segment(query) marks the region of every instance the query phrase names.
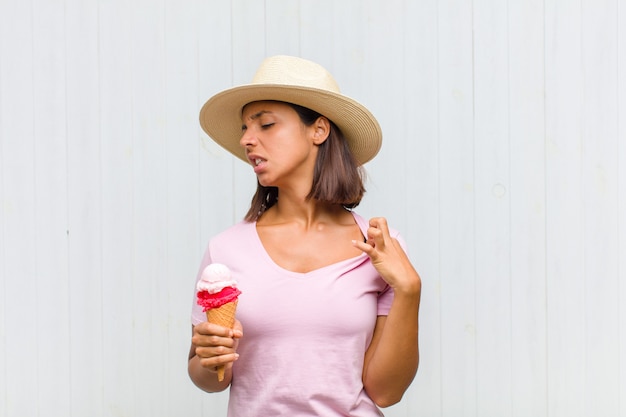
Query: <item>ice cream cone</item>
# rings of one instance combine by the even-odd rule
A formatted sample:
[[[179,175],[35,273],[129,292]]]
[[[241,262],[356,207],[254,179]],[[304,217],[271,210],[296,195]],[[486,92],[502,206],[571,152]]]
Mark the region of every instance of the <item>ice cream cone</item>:
[[[222,326],[231,329],[233,328],[235,320],[235,316],[238,300],[236,300],[225,304],[219,307],[210,309],[206,311],[206,316],[208,322]],[[225,365],[221,365],[217,367],[218,377],[218,381],[223,381],[225,372]]]
[[[208,322],[232,329],[235,321],[235,313],[238,301],[238,297],[241,292],[237,287],[237,281],[233,279],[231,272],[227,266],[219,263],[212,263],[205,267],[197,284],[197,303],[203,307],[203,311],[205,311]],[[217,366],[218,377],[218,381],[223,381],[225,376],[225,365]]]

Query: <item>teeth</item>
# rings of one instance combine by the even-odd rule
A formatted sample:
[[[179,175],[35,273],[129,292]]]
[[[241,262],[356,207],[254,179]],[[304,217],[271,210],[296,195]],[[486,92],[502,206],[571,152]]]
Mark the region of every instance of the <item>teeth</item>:
[[[254,161],[255,166],[258,166],[263,160],[259,158],[256,158]]]

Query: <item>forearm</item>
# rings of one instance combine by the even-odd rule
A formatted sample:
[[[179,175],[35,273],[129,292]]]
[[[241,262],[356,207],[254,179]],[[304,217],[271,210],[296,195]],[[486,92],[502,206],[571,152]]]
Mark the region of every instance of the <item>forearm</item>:
[[[381,332],[373,342],[372,349],[368,354],[363,378],[364,386],[369,395],[379,406],[384,407],[397,403],[400,399],[412,381],[416,373],[419,361],[418,330],[419,294],[396,294],[395,298]]]

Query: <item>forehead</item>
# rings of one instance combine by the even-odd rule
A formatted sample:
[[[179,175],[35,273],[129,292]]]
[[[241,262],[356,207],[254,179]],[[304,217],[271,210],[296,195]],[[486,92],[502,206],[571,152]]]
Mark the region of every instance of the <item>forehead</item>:
[[[242,110],[242,120],[253,120],[260,117],[265,114],[272,113],[276,113],[278,114],[295,112],[292,107],[287,104],[282,102],[270,101],[255,101],[257,102],[252,102],[245,105]]]

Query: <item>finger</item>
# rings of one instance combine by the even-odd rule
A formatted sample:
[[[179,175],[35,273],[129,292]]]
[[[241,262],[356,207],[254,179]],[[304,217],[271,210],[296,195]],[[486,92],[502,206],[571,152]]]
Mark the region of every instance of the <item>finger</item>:
[[[231,355],[235,353],[235,348],[234,350],[233,344],[229,344],[225,345],[214,345],[200,346],[196,346],[196,353],[199,357],[206,358],[223,356],[227,355]]]
[[[237,353],[231,353],[222,355],[210,356],[205,356],[204,357],[202,353],[198,354],[197,352],[197,356],[200,361],[201,365],[205,368],[211,370],[215,370],[217,366],[226,365],[235,361],[240,357]]]
[[[232,330],[233,332],[233,337],[237,339],[243,337],[243,327],[239,320],[235,319],[235,322]]]
[[[352,245],[367,254],[371,256],[374,250],[373,246],[369,243],[360,241],[361,240],[352,240]]]
[[[369,223],[371,228],[374,228],[380,230],[380,231],[385,239],[386,239],[391,236],[390,235],[388,224],[386,218],[382,217],[377,217],[370,219]]]
[[[383,231],[379,227],[375,226],[369,226],[367,233],[367,243],[374,247],[383,248],[385,244],[385,237]]]
[[[222,345],[227,346],[232,346],[234,342],[234,337],[240,338],[242,335],[241,329],[236,331],[228,328],[211,323],[205,322],[199,324],[194,327],[194,332],[192,336],[192,342],[197,346],[218,346]]]
[[[212,357],[232,354],[236,352],[236,348],[239,340],[231,337],[222,337],[214,335],[208,336],[195,336],[192,338],[192,342],[195,347],[196,356],[207,358]]]
[[[195,330],[198,334],[205,335],[214,335],[224,337],[232,337],[232,329],[212,323],[208,322],[204,322],[199,324],[195,326]]]

